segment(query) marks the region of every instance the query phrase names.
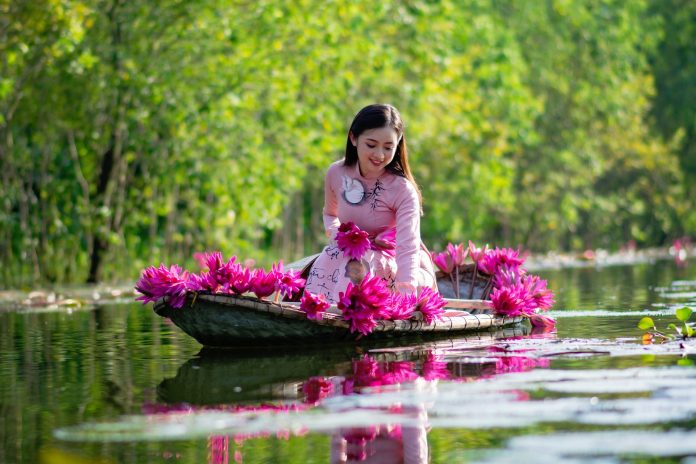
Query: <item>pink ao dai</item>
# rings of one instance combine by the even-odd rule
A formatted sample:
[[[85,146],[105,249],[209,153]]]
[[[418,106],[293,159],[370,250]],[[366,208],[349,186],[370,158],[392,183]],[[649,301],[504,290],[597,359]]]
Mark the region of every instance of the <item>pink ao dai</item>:
[[[420,238],[420,205],[416,189],[406,178],[387,172],[376,178],[367,178],[361,175],[357,164],[346,167],[341,159],[330,166],[325,179],[325,202],[323,212],[324,224],[327,234],[332,240],[319,256],[312,267],[306,285],[306,291],[324,294],[330,302],[337,302],[340,292],[344,292],[349,282],[358,283],[367,272],[385,278],[392,289],[408,293],[423,287],[434,287],[435,278],[431,259]],[[396,250],[369,250],[359,262],[345,257],[334,241],[339,224],[351,221],[362,230],[367,231],[372,239],[396,230]]]

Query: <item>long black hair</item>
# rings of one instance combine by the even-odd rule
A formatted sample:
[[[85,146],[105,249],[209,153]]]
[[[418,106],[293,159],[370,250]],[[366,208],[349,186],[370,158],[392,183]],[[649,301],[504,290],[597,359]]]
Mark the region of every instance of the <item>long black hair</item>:
[[[405,178],[410,181],[416,190],[419,198],[419,202],[422,206],[422,196],[409,167],[407,147],[403,121],[399,112],[396,108],[388,104],[372,104],[361,109],[356,115],[350,127],[349,133],[347,138],[344,165],[353,167],[358,161],[357,147],[351,141],[351,133],[355,139],[366,130],[388,127],[394,129],[399,139],[393,159],[385,168],[389,172]]]

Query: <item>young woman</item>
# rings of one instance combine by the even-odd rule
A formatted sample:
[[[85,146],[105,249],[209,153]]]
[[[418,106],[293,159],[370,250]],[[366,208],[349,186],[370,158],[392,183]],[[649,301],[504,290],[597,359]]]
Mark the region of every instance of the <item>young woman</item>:
[[[336,302],[349,282],[356,283],[367,274],[377,275],[385,279],[394,292],[413,293],[424,287],[436,288],[434,272],[430,256],[420,239],[421,196],[409,167],[403,121],[397,109],[388,104],[375,104],[363,108],[355,117],[349,130],[344,159],[334,163],[329,167],[325,180],[325,199],[323,217],[326,234],[333,240],[321,253],[311,268],[305,290],[324,294],[330,302]],[[360,260],[345,256],[334,241],[340,224],[351,222],[362,230],[368,232],[373,245]]]

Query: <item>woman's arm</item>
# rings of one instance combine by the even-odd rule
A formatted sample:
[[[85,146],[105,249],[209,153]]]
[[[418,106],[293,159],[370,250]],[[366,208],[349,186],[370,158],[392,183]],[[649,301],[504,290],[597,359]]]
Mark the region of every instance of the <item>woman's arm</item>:
[[[333,163],[327,171],[325,178],[325,184],[324,188],[325,192],[325,200],[323,210],[323,221],[326,235],[333,240],[340,225],[340,221],[338,218],[338,206],[337,193],[333,187],[339,185],[335,182],[336,176],[336,170],[337,166]]]
[[[418,284],[417,273],[419,266],[420,232],[420,205],[417,192],[413,186],[408,180],[404,179],[404,187],[398,196],[395,203],[396,211],[396,261],[397,265],[396,288],[399,292],[411,293],[416,291]]]

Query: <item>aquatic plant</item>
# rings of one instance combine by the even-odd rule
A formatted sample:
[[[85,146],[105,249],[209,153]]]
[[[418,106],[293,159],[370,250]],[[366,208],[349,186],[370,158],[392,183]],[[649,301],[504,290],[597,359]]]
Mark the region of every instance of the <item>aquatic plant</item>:
[[[488,250],[488,246],[487,244],[478,249],[472,241],[468,241],[468,253],[474,264],[478,264],[481,260],[486,254]]]
[[[501,266],[507,266],[507,268],[513,268],[521,266],[524,262],[523,258],[519,257],[519,251],[508,248],[497,248],[487,251],[479,261],[478,265],[479,269],[488,274],[495,275]]]
[[[515,317],[533,314],[535,310],[533,299],[524,285],[520,283],[502,287],[494,290],[491,294],[491,302],[488,304],[494,309],[496,313],[509,317]]]
[[[272,271],[267,273],[262,267],[254,270],[251,282],[251,291],[260,299],[271,295],[277,288],[277,275]]]
[[[395,256],[396,240],[396,228],[391,228],[377,235],[371,243],[371,249],[379,251],[385,255],[393,258]]]
[[[214,293],[230,293],[240,295],[252,292],[260,299],[268,296],[278,290],[278,296],[283,295],[293,298],[304,288],[305,281],[296,270],[285,270],[282,261],[272,265],[271,272],[260,268],[253,270],[247,266],[236,262],[237,257],[233,256],[226,262],[219,251],[205,253],[196,253],[196,259],[203,269],[200,273],[188,273],[175,264],[168,268],[162,264],[159,268],[149,267],[144,270],[134,289],[141,295],[135,299],[144,303],[155,302],[164,297],[169,297],[168,303],[175,308],[182,308],[187,293],[209,292]]]
[[[216,287],[211,291],[215,292],[222,288],[222,292],[227,293],[232,282],[238,271],[238,265],[236,265],[236,261],[237,257],[233,255],[226,263],[220,251],[216,251],[209,253],[205,253],[204,260],[207,265],[211,286]]]
[[[453,271],[454,267],[454,262],[451,255],[448,251],[439,253],[431,252],[431,257],[435,265],[445,274],[449,274]]]
[[[284,270],[284,266],[282,261],[280,261],[272,266],[272,271],[275,275],[277,280],[278,289],[280,293],[291,298],[295,295],[299,293],[301,289],[303,289],[306,282],[305,279],[301,278],[299,272],[294,270]]]
[[[454,266],[461,266],[465,264],[465,261],[468,255],[468,248],[464,247],[463,243],[456,245],[451,244],[453,243],[448,243],[447,248],[448,252],[452,258]]]
[[[343,252],[346,257],[354,259],[360,260],[367,251],[371,248],[371,244],[368,233],[362,230],[352,222],[341,223],[336,234],[336,242],[338,246]]]
[[[158,268],[153,266],[146,268],[142,273],[140,278],[134,288],[142,295],[135,299],[141,301],[145,304],[149,302],[155,302],[161,298],[165,297],[169,297],[169,304],[175,308],[180,308],[184,305],[189,279],[188,273],[184,271],[177,265],[173,265],[168,268],[162,263]]]
[[[544,311],[550,309],[555,302],[554,295],[552,291],[548,287],[547,281],[535,275],[526,275],[521,278],[522,282],[525,287],[527,292],[533,301],[533,303],[537,311]]]
[[[639,322],[637,326],[642,330],[646,331],[643,336],[644,341],[651,342],[655,338],[664,341],[673,340],[677,338],[684,339],[696,337],[696,332],[695,323],[688,322],[693,313],[693,309],[687,306],[676,309],[675,315],[679,322],[676,324],[671,322],[666,328],[675,333],[668,333],[658,330],[652,318],[648,317],[643,317]]]
[[[361,283],[356,285],[349,282],[345,292],[339,292],[339,300],[337,304],[343,315],[344,319],[350,323],[350,328],[351,332],[359,332],[364,335],[368,334],[375,328],[377,319],[384,319],[388,318],[391,312],[387,303],[391,301],[391,293],[387,287],[385,281],[378,276],[373,276],[367,275]]]
[[[322,318],[322,314],[331,306],[323,294],[314,294],[308,291],[305,291],[300,301],[300,309],[304,311],[309,319],[319,320]]]
[[[240,264],[232,265],[232,274],[230,277],[230,283],[229,287],[233,294],[241,295],[251,290],[252,284],[252,274],[250,270]]]
[[[420,294],[418,295],[417,300],[416,310],[422,314],[424,322],[428,324],[432,323],[435,319],[441,319],[444,312],[445,301],[438,292],[428,287],[422,289]]]
[[[549,316],[538,314],[531,314],[528,318],[532,326],[541,330],[535,333],[543,333],[550,329],[554,328],[556,323],[555,319]]]
[[[409,294],[393,293],[388,304],[390,315],[389,319],[396,320],[406,320],[411,318],[416,310],[416,306],[418,302],[417,295],[413,294]]]

